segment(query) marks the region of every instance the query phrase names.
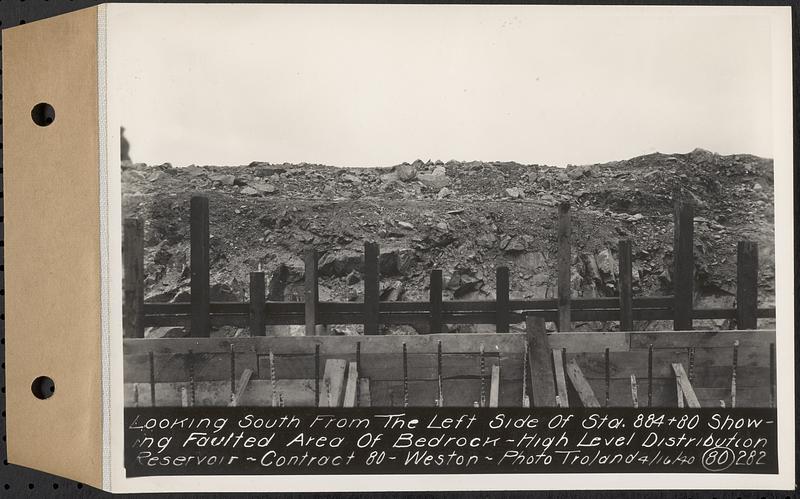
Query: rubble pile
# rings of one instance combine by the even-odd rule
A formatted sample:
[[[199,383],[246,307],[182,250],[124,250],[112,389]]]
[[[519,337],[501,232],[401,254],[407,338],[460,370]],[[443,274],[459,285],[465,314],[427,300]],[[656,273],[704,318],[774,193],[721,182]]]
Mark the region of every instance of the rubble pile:
[[[510,267],[512,299],[549,298],[556,294],[557,204],[565,200],[572,204],[572,288],[574,297],[617,296],[617,240],[629,237],[633,242],[634,295],[670,295],[674,199],[678,197],[695,204],[696,307],[730,307],[735,303],[736,241],[747,239],[759,242],[759,300],[762,307],[774,305],[773,160],[748,155],[721,156],[698,148],[687,154],[653,154],[605,164],[558,167],[507,162],[415,161],[390,168],[341,168],[323,165],[253,163],[241,166],[154,166],[139,164],[123,167],[123,216],[145,220],[146,300],[161,302],[177,302],[189,300],[189,198],[195,194],[206,194],[210,200],[212,301],[247,301],[249,272],[259,270],[267,273],[269,300],[303,300],[303,249],[314,246],[319,252],[320,300],[362,301],[363,241],[372,239],[380,244],[381,300],[427,300],[430,269],[443,268],[445,299],[494,299],[495,266]],[[394,326],[389,333],[410,334],[424,331],[425,325]],[[575,330],[614,329],[614,323],[575,324]],[[330,326],[339,334],[358,334],[358,325]],[[458,331],[491,330],[491,326],[453,326]],[[727,321],[707,321],[706,327],[728,328]],[[298,328],[276,328],[276,334],[294,334]],[[225,327],[215,334],[249,334]],[[658,329],[665,324],[643,323],[636,327]]]

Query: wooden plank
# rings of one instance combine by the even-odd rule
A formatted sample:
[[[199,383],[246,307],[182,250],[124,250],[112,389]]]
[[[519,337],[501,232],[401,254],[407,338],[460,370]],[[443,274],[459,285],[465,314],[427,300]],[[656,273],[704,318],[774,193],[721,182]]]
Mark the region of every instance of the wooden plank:
[[[442,270],[438,269],[431,270],[430,283],[430,293],[429,297],[430,301],[430,333],[442,333],[442,293],[443,281]]]
[[[366,378],[360,378],[358,381],[358,407],[370,407],[371,405],[370,380]]]
[[[500,365],[493,365],[491,372],[491,379],[489,401],[489,407],[498,407],[499,400],[500,384]]]
[[[375,335],[379,334],[379,309],[380,305],[379,300],[380,296],[379,287],[379,248],[377,242],[365,242],[364,247],[365,256],[364,271],[364,335]]]
[[[325,366],[322,383],[322,391],[320,399],[320,407],[342,407],[346,384],[345,380],[348,362],[342,359],[331,359],[325,362]]]
[[[276,384],[277,391],[285,406],[294,407],[314,407],[314,399],[313,380],[279,380]],[[228,406],[230,402],[229,385],[227,381],[205,381],[196,384],[196,406],[204,407],[213,406]],[[251,379],[238,401],[239,405],[243,407],[270,407],[272,398],[272,390],[269,380]],[[181,407],[181,389],[188,390],[188,382],[155,383],[155,391],[159,407]],[[125,407],[135,407],[134,394],[138,390],[139,406],[150,406],[150,389],[143,384],[125,383],[124,387]]]
[[[630,332],[630,346],[631,350],[647,348],[651,343],[655,348],[722,347],[731,347],[734,341],[739,341],[741,346],[766,348],[769,343],[775,341],[775,330],[753,330],[743,331],[686,331],[664,332]]]
[[[310,248],[305,251],[304,300],[305,335],[312,336],[316,335],[316,328],[318,317],[318,306],[319,302],[318,289],[318,264],[317,253],[314,248]]]
[[[356,362],[350,362],[347,372],[346,386],[343,403],[343,407],[354,407],[356,406],[359,375]]]
[[[376,337],[357,336],[311,337],[304,336],[296,337],[273,336],[262,337],[210,338],[205,339],[193,338],[127,339],[123,341],[123,351],[124,355],[155,353],[161,354],[174,353],[184,353],[191,349],[196,353],[208,353],[229,352],[232,344],[236,352],[256,352],[267,353],[270,349],[277,354],[306,354],[314,351],[315,345],[320,345],[322,354],[349,354],[356,351],[356,343],[361,343],[361,353],[377,353],[398,352],[402,350],[402,344],[406,342],[409,353],[436,353],[439,340],[445,353],[474,353],[480,351],[480,344],[484,344],[486,352],[515,353],[521,356],[525,343],[525,335],[521,333],[510,333],[502,336],[492,333],[468,334],[445,333],[428,335],[392,335]]]
[[[243,395],[247,388],[252,376],[253,371],[249,369],[244,369],[240,378],[238,384],[235,394],[233,398],[228,406],[235,407],[240,406]]]
[[[443,380],[443,389],[445,393],[444,407],[472,407],[480,398],[480,380],[472,379],[460,379],[456,380]],[[403,407],[403,380],[398,380],[370,381],[372,407]],[[438,391],[438,385],[435,380],[422,381],[408,380],[408,407],[434,407]],[[521,381],[513,381],[500,384],[498,407],[519,407],[519,395],[522,385]]]
[[[632,373],[630,376],[630,380],[631,396],[634,409],[639,407],[638,396],[638,385],[636,376]],[[610,392],[610,385],[609,387],[609,394]],[[608,405],[610,405],[610,400]],[[609,397],[610,398],[610,394]]]
[[[739,241],[737,245],[737,328],[747,330],[757,328],[757,321],[758,267],[758,244],[753,241]]]
[[[601,407],[591,387],[584,377],[580,368],[574,359],[567,363],[567,375],[579,397],[583,407]]]
[[[190,214],[190,238],[191,248],[190,252],[191,288],[191,336],[196,337],[210,337],[210,319],[209,248],[209,207],[208,198],[204,196],[192,196]]]
[[[510,314],[509,307],[509,267],[501,266],[496,268],[496,332],[504,334],[509,332],[509,318]]]
[[[530,369],[532,402],[535,407],[554,407],[556,391],[553,375],[551,349],[549,344],[544,322],[540,317],[528,316],[526,323],[526,331],[530,353]]]
[[[570,284],[571,276],[571,257],[570,234],[570,217],[569,212],[570,206],[568,202],[563,202],[559,205],[558,220],[558,327],[560,332],[569,331],[571,327],[570,302],[571,296],[571,288]]]
[[[677,406],[676,393],[676,382],[673,374],[670,378],[653,378],[652,387],[652,407],[673,407]],[[619,378],[610,380],[609,391],[609,407],[633,407],[631,379]],[[651,390],[650,384],[646,378],[636,378],[637,398],[640,407],[647,407],[647,400],[642,400],[643,396]],[[606,387],[604,378],[595,378],[585,377],[595,394]]]
[[[374,380],[394,380],[403,378],[402,356],[395,353],[361,354],[359,375]],[[442,379],[475,378],[480,376],[480,354],[442,354]],[[279,378],[294,379],[312,378],[315,367],[313,354],[303,354],[301,355],[275,355],[277,365],[277,374]],[[409,378],[417,380],[438,380],[437,354],[407,354]],[[485,356],[486,367],[497,365],[503,366],[502,380],[522,380],[522,356],[491,353]],[[331,359],[340,358],[349,361],[356,361],[356,354],[320,355],[321,363]],[[268,361],[265,356],[259,356],[259,372],[266,372]]]
[[[561,349],[552,349],[552,354],[554,370],[555,382],[557,389],[557,396],[559,399],[560,407],[564,408],[569,407],[569,400],[566,381],[565,379],[563,355]]]
[[[144,247],[143,224],[140,219],[126,219],[124,223],[122,252],[123,264],[123,335],[127,338],[144,338]]]
[[[619,299],[614,297],[602,297],[598,298],[571,298],[571,311],[588,310],[605,310],[614,312],[619,310]],[[446,312],[469,311],[496,312],[496,302],[492,300],[448,300],[442,302],[442,310]],[[535,312],[558,312],[558,299],[537,299],[535,300],[509,300],[509,309]],[[189,315],[192,309],[189,302],[181,303],[145,303],[145,311],[148,315],[171,314],[182,314]],[[431,302],[415,301],[413,302],[380,302],[381,310],[395,312],[430,312]],[[670,296],[633,298],[633,309],[656,309],[672,311],[673,298]],[[265,305],[267,315],[304,314],[304,304],[300,302],[267,301]],[[341,312],[346,313],[362,313],[364,304],[356,302],[329,301],[319,303],[321,313]],[[210,310],[212,314],[248,314],[248,307],[246,303],[227,302],[210,302]]]
[[[695,350],[695,363],[694,370],[695,386],[730,386],[731,362],[730,348],[706,348]],[[627,352],[609,352],[609,378],[614,379],[626,379],[632,374],[640,378],[646,377],[648,368],[648,350],[638,350]],[[759,355],[748,356],[747,366],[740,362],[738,368],[740,386],[765,386],[768,382],[768,352],[765,351]],[[686,349],[676,348],[672,349],[653,349],[653,376],[658,377],[673,376],[672,363],[688,364],[689,357]],[[567,360],[576,360],[586,377],[600,378],[605,376],[605,359],[601,353],[567,353]]]
[[[691,383],[688,378],[688,376],[685,371],[682,364],[674,363],[672,365],[677,383],[679,387],[683,397],[686,401],[687,406],[690,408],[699,408],[700,404]],[[683,398],[679,398],[679,407],[682,407]]]
[[[453,324],[496,324],[496,312],[442,312],[442,322]],[[430,320],[430,312],[407,312],[403,313],[380,310],[378,316],[380,324],[411,324]],[[618,309],[599,309],[597,310],[572,310],[571,315],[573,321],[618,321],[620,313]],[[190,322],[190,315],[145,314],[145,327],[177,326],[188,327]],[[322,312],[318,316],[318,323],[341,324],[360,324],[364,322],[364,314],[360,312]],[[294,312],[282,314],[274,314],[269,311],[275,307],[267,303],[265,324],[270,325],[305,325],[304,312]],[[248,327],[248,312],[226,313],[211,313],[210,321],[213,327],[229,325],[243,327]],[[634,309],[631,315],[634,321],[672,320],[674,315],[670,309]],[[695,309],[692,313],[693,319],[732,319],[736,317],[736,309]],[[545,310],[533,312],[547,321],[558,321],[557,312]],[[758,318],[775,318],[775,309],[758,309],[757,314]],[[509,322],[514,324],[523,322],[525,314],[512,311],[509,315]],[[388,307],[391,302],[380,302],[380,308]],[[231,303],[230,306],[247,307],[247,304]],[[320,303],[320,308],[326,311],[328,304]]]
[[[620,318],[620,330],[625,331],[633,331],[633,297],[632,284],[633,280],[632,273],[632,258],[631,243],[630,239],[623,239],[618,242],[619,264],[619,296]]]
[[[736,408],[756,408],[760,407],[764,408],[769,407],[769,392],[762,387],[741,387],[737,392]],[[727,406],[725,407],[730,407],[730,387],[718,388],[709,388],[695,387],[695,392],[702,407],[719,407],[722,400]]]
[[[569,332],[567,333],[552,333],[548,334],[548,338],[551,348],[564,348],[569,352],[604,352],[607,347],[611,352],[626,351],[630,349],[630,332]]]
[[[263,336],[266,334],[265,325],[265,303],[266,297],[265,276],[263,272],[250,272],[250,280],[249,317],[250,323],[249,327],[251,336]]]
[[[194,380],[201,381],[226,380],[230,389],[230,354],[221,353],[213,354],[185,353],[181,354],[162,354],[153,356],[153,370],[154,380],[158,382],[171,382],[188,381],[192,372]],[[149,359],[148,354],[124,356],[123,376],[126,382],[149,382]],[[256,373],[258,365],[255,355],[237,354],[235,366],[235,375],[240,377],[245,369],[249,369]]]
[[[693,287],[694,281],[693,227],[694,223],[694,208],[692,204],[676,201],[674,215],[674,244],[673,248],[674,270],[673,274],[674,292],[674,330],[679,331],[692,330]]]

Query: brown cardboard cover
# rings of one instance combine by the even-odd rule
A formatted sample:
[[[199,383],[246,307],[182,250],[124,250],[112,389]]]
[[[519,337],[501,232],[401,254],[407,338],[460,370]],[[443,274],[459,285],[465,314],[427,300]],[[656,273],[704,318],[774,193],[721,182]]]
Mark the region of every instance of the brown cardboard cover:
[[[7,441],[9,462],[74,479],[100,488],[102,483],[101,330],[98,79],[98,8],[91,8],[3,31],[4,141],[5,260]],[[33,105],[47,101],[55,108],[55,121],[47,127],[36,126],[30,115]],[[37,376],[50,376],[55,382],[55,395],[43,401],[32,396],[31,384]]]

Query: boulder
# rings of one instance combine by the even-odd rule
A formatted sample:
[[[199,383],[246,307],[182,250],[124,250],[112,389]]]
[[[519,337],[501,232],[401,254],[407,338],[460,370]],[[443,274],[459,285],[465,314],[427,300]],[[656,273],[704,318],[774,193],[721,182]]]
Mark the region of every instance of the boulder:
[[[591,170],[589,166],[575,166],[567,170],[567,176],[571,179],[576,180],[584,176],[588,176]]]
[[[404,182],[412,180],[417,177],[417,161],[413,164],[404,163],[396,166],[394,170],[394,174],[396,175],[396,178]]]
[[[264,194],[272,194],[277,192],[277,187],[270,183],[256,182],[252,182],[248,185],[258,192]]]
[[[546,266],[546,260],[544,254],[540,251],[533,252],[520,252],[514,256],[514,260],[515,264],[523,269],[531,271],[536,271]]]
[[[436,166],[432,172],[433,177],[434,176],[446,176],[446,170],[444,166]]]
[[[382,282],[380,286],[380,301],[400,301],[405,291],[405,286],[400,280],[393,280],[386,282]]]
[[[617,261],[614,257],[609,249],[605,249],[598,253],[595,257],[596,264],[603,282],[616,282],[616,277],[619,272],[619,266]]]
[[[353,250],[346,249],[327,252],[322,256],[318,262],[318,270],[321,275],[332,275],[342,277],[346,276],[354,270],[363,271],[363,255]]]
[[[506,252],[513,253],[517,253],[522,252],[526,250],[526,245],[525,241],[522,237],[516,236],[509,240],[507,244],[503,248]]]
[[[522,189],[515,187],[511,188],[507,188],[505,191],[508,196],[513,199],[523,198],[524,194],[522,190]]]
[[[446,187],[444,187],[438,192],[437,197],[440,200],[451,195],[453,191]]]
[[[417,177],[419,181],[420,181],[429,189],[437,191],[437,192],[446,187],[448,187],[452,184],[452,180],[445,175],[423,174],[419,174]]]

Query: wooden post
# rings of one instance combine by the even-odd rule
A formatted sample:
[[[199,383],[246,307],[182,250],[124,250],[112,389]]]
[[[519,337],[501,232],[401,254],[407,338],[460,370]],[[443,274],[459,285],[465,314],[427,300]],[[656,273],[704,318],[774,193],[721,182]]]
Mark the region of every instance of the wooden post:
[[[673,252],[674,262],[673,280],[674,284],[674,330],[692,330],[693,292],[694,266],[693,243],[693,231],[694,209],[693,205],[677,201],[675,205],[674,218],[675,231]]]
[[[737,323],[738,329],[757,329],[757,294],[758,272],[758,244],[753,241],[739,241],[737,247]]]
[[[509,271],[508,267],[502,266],[496,268],[496,333],[509,333]]]
[[[140,219],[126,219],[124,223],[123,244],[122,248],[123,266],[123,332],[125,338],[144,338],[144,257],[143,224]]]
[[[306,336],[312,336],[316,335],[316,329],[319,297],[318,296],[318,272],[317,253],[314,248],[308,248],[305,253],[305,266],[304,289],[305,311],[305,332]]]
[[[430,333],[442,333],[442,276],[442,270],[436,269],[431,271],[430,284]]]
[[[544,318],[528,315],[526,319],[526,333],[530,350],[529,355],[532,403],[534,407],[555,407],[555,400],[556,392],[552,366],[551,350],[548,343]]]
[[[776,357],[775,344],[770,342],[770,359],[769,363],[770,383],[770,408],[774,408],[776,405]]]
[[[379,257],[379,245],[375,242],[365,242],[364,249],[364,255],[365,259],[364,264],[364,335],[375,335],[379,333],[379,267],[378,263]]]
[[[647,408],[652,407],[653,393],[653,346],[654,345],[650,344],[648,350],[648,403]]]
[[[568,202],[564,202],[559,205],[558,247],[558,330],[562,332],[571,330],[570,300],[571,296],[570,280],[571,276],[570,219],[569,211],[570,207]]]
[[[201,196],[192,196],[191,201],[190,229],[191,249],[190,263],[191,271],[191,337],[210,337],[210,295],[209,272],[209,209],[208,198]]]
[[[619,281],[620,317],[620,331],[633,331],[632,296],[632,257],[631,242],[628,238],[618,241],[619,265]]]
[[[263,272],[250,272],[250,291],[249,314],[249,324],[251,336],[263,336],[266,334],[265,327],[265,303],[266,299],[265,280],[265,276]]]
[[[610,397],[610,348],[605,348],[604,356],[605,370],[605,402],[604,406],[608,408]]]

